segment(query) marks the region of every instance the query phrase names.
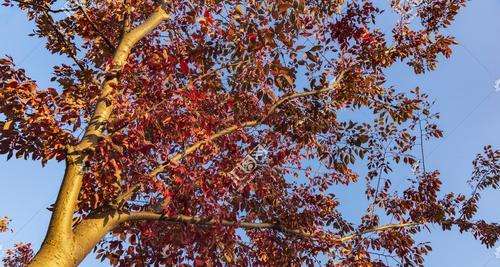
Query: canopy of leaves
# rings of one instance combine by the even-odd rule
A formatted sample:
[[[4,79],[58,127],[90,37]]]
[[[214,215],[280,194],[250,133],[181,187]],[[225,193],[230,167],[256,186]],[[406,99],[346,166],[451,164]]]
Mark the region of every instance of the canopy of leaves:
[[[22,8],[36,27],[33,36],[46,39],[46,47],[51,53],[67,56],[73,63],[54,66],[52,80],[54,88],[41,88],[8,58],[0,59],[0,154],[46,162],[52,159],[64,160],[68,154],[66,147],[77,143],[101,100],[112,106],[113,111],[95,145],[90,148],[84,160],[84,178],[75,219],[75,226],[88,216],[112,208],[130,212],[157,212],[168,218],[183,215],[204,223],[177,223],[166,220],[130,222],[115,230],[96,247],[97,257],[116,265],[151,264],[211,266],[292,266],[324,264],[347,266],[386,266],[374,253],[382,251],[402,264],[423,265],[423,257],[430,249],[430,245],[415,243],[414,236],[428,224],[439,224],[446,230],[457,224],[462,231],[472,231],[486,246],[493,246],[500,233],[499,225],[473,220],[480,191],[490,186],[498,187],[499,151],[488,147],[484,156],[479,156],[472,182],[479,184],[470,200],[461,195],[440,193],[441,182],[437,171],[421,170],[413,177],[410,187],[397,192],[390,179],[394,165],[415,166],[418,156],[415,151],[417,137],[438,138],[443,134],[433,122],[437,115],[432,113],[426,94],[419,89],[392,88],[386,83],[385,71],[396,63],[405,63],[418,74],[435,69],[439,57],[450,57],[454,38],[439,33],[452,22],[465,0],[428,0],[415,7],[410,1],[324,0],[173,0],[163,5],[170,18],[137,43],[121,70],[112,65],[112,57],[124,33],[140,24],[159,6],[161,1],[142,0],[104,1],[69,1],[66,10],[55,9],[51,0],[4,0],[4,5]],[[342,202],[334,193],[364,178],[368,207],[359,224],[349,221],[338,209]],[[245,184],[235,182],[234,170],[258,144],[268,151],[266,162],[245,176]],[[110,78],[119,78],[110,95],[100,96],[100,84]],[[268,223],[273,227],[238,230],[241,221]],[[362,234],[390,222],[402,226]],[[324,172],[318,173],[303,164],[319,164]],[[360,164],[369,170],[364,177],[354,168]],[[411,22],[406,15],[414,11],[417,18]],[[379,22],[384,14],[386,28]],[[358,113],[369,114],[361,119]]]

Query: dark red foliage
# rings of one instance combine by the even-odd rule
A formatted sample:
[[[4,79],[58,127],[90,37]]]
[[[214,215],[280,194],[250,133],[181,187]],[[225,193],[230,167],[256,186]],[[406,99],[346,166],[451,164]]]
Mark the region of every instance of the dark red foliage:
[[[470,198],[457,194],[440,192],[441,182],[438,170],[418,171],[407,188],[398,191],[391,181],[404,175],[392,170],[418,166],[417,137],[440,138],[443,134],[434,123],[439,116],[431,112],[427,94],[418,88],[408,92],[402,88],[393,88],[386,80],[387,69],[403,61],[417,74],[436,69],[439,58],[450,57],[454,38],[441,33],[452,21],[466,0],[424,1],[417,7],[408,5],[408,1],[393,1],[389,7],[384,1],[304,0],[224,1],[172,0],[163,7],[171,17],[136,44],[123,67],[113,66],[111,58],[124,33],[145,21],[161,1],[87,1],[80,5],[71,3],[71,16],[60,16],[49,0],[16,1],[4,0],[5,5],[23,8],[36,27],[35,36],[46,39],[49,52],[67,56],[74,64],[55,66],[52,79],[55,88],[42,89],[8,58],[0,62],[0,154],[35,159],[45,163],[50,159],[64,160],[68,155],[67,147],[77,144],[90,121],[98,102],[113,106],[113,112],[83,158],[84,176],[75,219],[75,226],[89,215],[112,209],[128,212],[154,212],[163,214],[165,220],[129,222],[110,233],[95,249],[97,257],[114,265],[275,266],[294,266],[322,264],[342,266],[386,266],[377,255],[383,251],[403,265],[423,266],[423,256],[431,250],[429,244],[416,243],[414,235],[430,225],[440,225],[445,231],[456,225],[461,231],[470,231],[487,246],[493,246],[499,236],[499,225],[474,219],[480,192],[489,187],[498,188],[499,151],[489,147],[474,162],[475,171],[471,182],[475,188]],[[335,193],[366,183],[366,209],[357,225],[338,210],[341,205],[347,205]],[[246,173],[241,165],[259,144],[269,152],[259,166]],[[100,96],[100,84],[116,77],[118,81],[109,95]],[[190,223],[171,222],[175,216],[198,217]],[[394,11],[393,21],[380,22],[382,13]],[[244,227],[243,222],[264,223],[266,228]],[[410,23],[408,12],[413,12],[419,19]]]

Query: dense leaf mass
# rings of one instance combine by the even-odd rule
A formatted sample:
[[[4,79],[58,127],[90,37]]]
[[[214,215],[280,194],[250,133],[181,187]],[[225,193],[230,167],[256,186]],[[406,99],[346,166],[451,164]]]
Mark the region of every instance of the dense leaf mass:
[[[33,250],[31,249],[31,245],[29,242],[28,244],[18,243],[19,244],[15,244],[15,246],[14,250],[6,250],[5,253],[6,256],[2,259],[3,266],[20,267],[27,266],[34,255],[33,254]]]
[[[34,36],[45,39],[47,49],[52,53],[66,56],[70,61],[55,67],[51,78],[54,88],[41,88],[8,58],[0,59],[0,154],[39,160],[44,164],[53,158],[73,163],[72,156],[78,153],[83,175],[73,227],[109,211],[123,212],[138,219],[124,221],[95,247],[96,256],[115,265],[274,266],[326,265],[335,266],[385,266],[390,265],[423,266],[423,257],[431,248],[428,243],[416,243],[415,234],[433,224],[446,230],[457,225],[461,231],[470,231],[487,246],[494,246],[500,233],[500,225],[474,219],[481,190],[499,185],[499,151],[487,146],[474,163],[472,197],[440,192],[441,183],[438,171],[419,169],[417,138],[440,138],[443,134],[434,123],[438,115],[431,112],[427,94],[421,89],[392,88],[386,80],[387,69],[399,63],[407,64],[417,74],[436,69],[438,58],[450,57],[454,38],[441,33],[465,4],[465,0],[425,0],[416,7],[412,1],[324,0],[199,0],[69,1],[64,10],[55,8],[55,0],[4,0],[4,5],[22,8],[35,26]],[[367,209],[354,221],[339,210],[341,205],[350,206],[335,194],[364,183]],[[129,33],[145,25],[154,12],[165,12],[169,17],[136,43],[124,60],[117,58]],[[265,162],[244,175],[240,184],[234,172],[258,144],[267,151]],[[408,174],[392,171],[412,168],[416,170],[406,190],[393,185],[391,179],[404,180]]]

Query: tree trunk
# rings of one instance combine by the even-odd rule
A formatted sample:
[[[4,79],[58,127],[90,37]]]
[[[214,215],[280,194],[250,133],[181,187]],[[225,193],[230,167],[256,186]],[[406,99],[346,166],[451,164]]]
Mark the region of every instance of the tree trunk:
[[[45,239],[39,251],[29,266],[55,267],[60,266],[75,266],[79,264],[106,234],[120,224],[127,216],[116,211],[108,212],[86,218],[76,227],[72,229],[72,222],[82,184],[83,174],[83,160],[87,156],[86,151],[97,143],[103,131],[103,127],[113,111],[113,107],[107,99],[112,93],[118,82],[118,74],[126,64],[129,55],[131,50],[137,42],[170,17],[161,6],[157,8],[144,22],[133,29],[125,33],[115,51],[112,64],[113,69],[107,74],[110,78],[104,81],[101,90],[101,97],[97,104],[96,109],[81,141],[76,145],[67,147],[66,169],[62,184],[56,201],[54,210]]]
[[[132,221],[143,217],[135,218],[126,213],[115,211],[109,211],[87,217],[68,234],[59,234],[50,228],[43,244],[33,260],[30,264],[30,267],[37,266],[47,267],[58,266],[76,266],[83,261],[86,257],[104,236],[125,221]]]
[[[45,267],[49,266],[51,267],[76,266],[84,259],[76,259],[73,254],[73,246],[72,241],[60,242],[50,242],[44,241],[40,249],[32,261],[29,266],[34,267]]]

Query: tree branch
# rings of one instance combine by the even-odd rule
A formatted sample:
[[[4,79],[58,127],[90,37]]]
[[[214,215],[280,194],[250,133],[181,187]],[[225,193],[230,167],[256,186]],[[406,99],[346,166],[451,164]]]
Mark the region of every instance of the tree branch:
[[[103,39],[109,48],[113,51],[116,49],[111,41],[98,27],[90,17],[85,7],[80,4],[78,0],[76,2],[76,4],[81,11],[85,18],[94,29]]]
[[[78,198],[82,184],[83,172],[83,161],[87,154],[86,150],[90,148],[97,143],[113,109],[112,102],[108,99],[119,82],[117,74],[125,65],[131,50],[135,44],[170,16],[161,8],[157,8],[148,19],[128,33],[124,35],[115,53],[112,64],[113,68],[110,74],[101,87],[101,96],[90,122],[81,141],[75,147],[67,146],[66,168],[63,180],[56,202],[48,233],[46,239],[47,243],[53,240],[63,240],[71,236],[72,218],[77,205]]]
[[[153,177],[160,173],[164,171],[166,167],[170,166],[170,162],[177,162],[185,157],[190,154],[194,152],[201,146],[214,140],[218,138],[232,133],[236,131],[241,128],[248,127],[255,127],[261,124],[257,121],[249,121],[243,123],[239,125],[234,125],[212,135],[207,139],[196,143],[191,146],[182,152],[177,154],[170,159],[170,161],[159,166],[148,175],[151,177]]]
[[[112,69],[109,74],[107,79],[104,84],[101,93],[101,97],[97,104],[97,106],[93,117],[80,143],[75,148],[75,150],[82,151],[89,148],[98,142],[99,138],[102,133],[104,125],[106,124],[112,111],[113,107],[109,99],[114,87],[117,85],[118,79],[117,74],[124,66],[131,50],[135,44],[155,28],[162,22],[168,19],[169,15],[161,8],[157,8],[153,14],[143,23],[124,35],[117,48],[112,63]]]
[[[76,52],[71,49],[72,45],[72,43],[66,39],[64,35],[56,24],[53,19],[47,11],[48,7],[43,11],[43,12],[46,17],[48,22],[56,33],[60,41],[64,43],[68,50],[67,54],[75,63],[82,71],[86,71],[86,67],[79,61],[76,55]]]
[[[274,103],[264,117],[259,120],[255,121],[248,121],[243,123],[239,125],[234,125],[223,130],[211,136],[207,139],[203,141],[200,141],[191,146],[184,151],[176,155],[169,160],[172,161],[178,161],[181,159],[197,150],[199,147],[218,138],[232,133],[242,127],[256,127],[260,125],[264,124],[268,117],[278,108],[283,104],[289,101],[297,98],[320,94],[328,92],[336,88],[340,82],[343,78],[347,70],[342,72],[331,85],[324,89],[307,92],[297,93],[284,97],[280,99]],[[164,171],[164,169],[170,164],[168,163],[158,166],[153,172],[151,172],[150,176],[154,176]]]
[[[158,220],[167,222],[209,226],[214,225],[220,225],[230,227],[235,227],[252,230],[267,229],[275,230],[287,234],[297,236],[303,238],[314,238],[341,242],[345,242],[364,235],[375,232],[398,229],[416,226],[423,224],[423,223],[412,222],[406,223],[384,225],[345,236],[341,237],[329,237],[322,234],[304,231],[299,229],[288,228],[280,224],[264,222],[259,223],[240,221],[240,222],[221,219],[220,220],[216,219],[205,220],[199,217],[182,215],[168,216],[159,213],[144,211],[127,213],[123,212],[112,211],[99,214],[85,220],[107,220],[107,224],[109,224],[106,228],[112,227],[111,230],[121,224],[127,222],[146,220]]]
[[[147,177],[153,178],[160,173],[164,172],[166,168],[172,164],[172,162],[176,162],[197,150],[201,146],[220,137],[231,133],[237,130],[242,127],[253,127],[259,125],[257,121],[250,121],[244,123],[240,125],[235,125],[227,128],[211,136],[207,139],[196,143],[184,151],[173,156],[168,162],[164,163],[153,170]],[[141,188],[141,184],[137,184],[130,188],[121,195],[115,199],[114,203],[116,203],[120,208],[124,205],[126,201],[130,200],[137,191]]]
[[[311,91],[307,92],[296,93],[288,96],[283,97],[277,101],[272,105],[270,109],[266,114],[263,119],[259,121],[263,122],[268,119],[268,117],[273,114],[275,110],[285,103],[289,101],[297,98],[315,95],[326,93],[335,89],[344,78],[345,74],[349,70],[347,69],[341,72],[336,78],[334,82],[329,85],[328,87],[318,90]]]
[[[343,237],[339,239],[340,241],[344,242],[354,238],[357,237],[370,233],[387,230],[403,228],[421,225],[421,224],[425,224],[423,223],[411,222],[411,223],[391,224],[385,225],[370,229],[366,230]]]
[[[19,4],[20,5],[30,6],[40,8],[48,12],[54,13],[71,12],[76,11],[76,9],[65,9],[65,8],[54,10],[56,9],[52,9],[44,5],[35,3],[22,1],[18,0],[10,0]]]

